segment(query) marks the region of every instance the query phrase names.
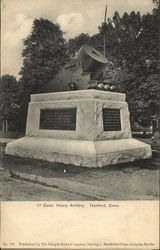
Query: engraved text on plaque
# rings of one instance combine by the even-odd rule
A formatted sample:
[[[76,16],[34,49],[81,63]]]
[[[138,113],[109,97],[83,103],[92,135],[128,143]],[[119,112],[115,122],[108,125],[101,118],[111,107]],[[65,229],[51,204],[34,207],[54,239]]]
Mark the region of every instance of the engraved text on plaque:
[[[103,108],[103,125],[104,131],[119,131],[121,130],[120,113],[120,109],[107,108]]]
[[[41,109],[40,112],[40,129],[57,130],[76,130],[76,113],[77,109],[76,108],[72,108],[54,109],[49,108],[47,109]]]

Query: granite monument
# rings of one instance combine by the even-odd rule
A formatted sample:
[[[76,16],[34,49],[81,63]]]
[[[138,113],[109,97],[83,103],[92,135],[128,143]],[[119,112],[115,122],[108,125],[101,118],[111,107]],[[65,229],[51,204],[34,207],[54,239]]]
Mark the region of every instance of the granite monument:
[[[6,154],[23,157],[40,159],[52,162],[56,162],[87,167],[102,167],[151,157],[151,146],[132,138],[130,123],[130,116],[127,103],[125,99],[125,94],[115,92],[93,89],[89,89],[93,82],[97,81],[97,85],[102,76],[104,67],[108,61],[105,57],[96,50],[88,46],[82,46],[82,47],[68,67],[63,70],[63,78],[59,72],[56,79],[60,81],[56,86],[56,92],[31,95],[31,101],[29,104],[26,131],[25,137],[9,143],[6,148]],[[72,91],[68,91],[68,85],[74,73],[75,86],[77,90]],[[65,80],[65,70],[68,76]],[[50,82],[48,86],[54,88]]]

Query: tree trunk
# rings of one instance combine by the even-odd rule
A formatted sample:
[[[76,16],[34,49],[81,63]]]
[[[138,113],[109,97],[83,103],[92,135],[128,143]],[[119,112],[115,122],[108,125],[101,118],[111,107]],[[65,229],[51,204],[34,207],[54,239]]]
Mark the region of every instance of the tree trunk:
[[[5,132],[5,123],[3,119],[2,122],[2,132]]]
[[[7,133],[8,131],[8,120],[5,120],[5,127]]]

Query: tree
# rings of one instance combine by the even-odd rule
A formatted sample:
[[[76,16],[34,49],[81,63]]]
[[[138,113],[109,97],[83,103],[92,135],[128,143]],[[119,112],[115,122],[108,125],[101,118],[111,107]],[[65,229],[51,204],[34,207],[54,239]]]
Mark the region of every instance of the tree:
[[[0,80],[0,126],[3,131],[8,131],[8,129],[16,129],[17,123],[17,116],[19,107],[17,104],[17,93],[18,87],[16,78],[14,76],[6,74],[7,75],[3,75]]]
[[[24,49],[22,54],[23,60],[23,65],[20,72],[19,89],[19,103],[21,107],[19,121],[20,119],[20,128],[24,130],[25,128],[27,113],[28,105],[30,98],[30,94],[46,92],[48,91],[45,88],[45,84],[55,76],[68,59],[67,43],[63,37],[63,33],[60,28],[58,24],[53,24],[50,20],[42,19],[34,19],[33,25],[31,33],[24,41]]]
[[[108,19],[108,22],[99,27],[100,34],[106,37],[106,57],[113,58],[114,64],[121,69],[115,77],[115,81],[119,83],[121,91],[126,93],[130,111],[133,119],[143,126],[149,126],[151,123],[151,116],[158,115],[159,111],[158,98],[160,77],[159,74],[159,26],[158,27],[160,12],[160,8],[157,0],[157,6],[150,15],[149,13],[141,16],[139,12],[135,13],[134,11],[129,14],[125,13],[121,18],[116,11],[112,19]]]
[[[75,37],[76,38],[69,39],[68,43],[70,55],[74,56],[77,51],[78,53],[78,51],[82,45],[86,44],[89,45],[90,41],[90,36],[88,34],[82,33],[81,34]]]
[[[159,32],[158,28],[157,23],[159,23],[159,16],[158,9],[154,9],[152,14],[147,14],[142,16],[142,26],[141,31],[136,39],[135,43],[136,59],[132,66],[132,71],[136,77],[134,81],[130,87],[129,94],[129,105],[131,113],[134,118],[139,124],[143,126],[147,126],[151,125],[151,117],[155,115],[159,117],[159,110],[160,110],[158,97],[159,95],[159,84],[160,80],[159,71],[159,50],[158,46],[159,40]]]
[[[81,34],[71,39],[69,39],[68,43],[69,51],[71,56],[75,56],[76,52],[80,49],[82,45],[88,45],[95,48],[96,49],[102,53],[103,53],[103,38],[101,34],[99,33],[92,35],[94,36],[89,36],[88,34],[82,33]]]
[[[160,7],[160,1],[158,0],[152,0],[154,4],[155,3],[157,6],[158,7]]]

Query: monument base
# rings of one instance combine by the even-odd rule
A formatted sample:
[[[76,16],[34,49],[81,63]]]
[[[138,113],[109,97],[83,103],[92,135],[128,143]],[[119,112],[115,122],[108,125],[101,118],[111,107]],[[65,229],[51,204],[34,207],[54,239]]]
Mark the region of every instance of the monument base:
[[[34,158],[48,161],[53,162],[57,162],[67,164],[71,164],[79,166],[90,167],[102,167],[122,163],[124,163],[140,159],[145,159],[151,157],[151,149],[150,145],[144,143],[137,140],[131,138],[125,139],[98,141],[75,140],[65,139],[42,138],[36,137],[25,137],[9,143],[6,149],[6,153],[11,155],[29,158]]]
[[[28,111],[26,133],[25,137],[8,144],[6,149],[6,153],[12,155],[29,158],[41,159],[53,162],[58,162],[80,166],[93,167],[100,167],[133,161],[139,159],[149,158],[151,155],[151,146],[143,143],[132,138],[130,126],[128,106],[125,100],[125,95],[121,93],[108,92],[97,90],[83,90],[81,91],[73,91],[31,95],[31,101],[29,105]]]

